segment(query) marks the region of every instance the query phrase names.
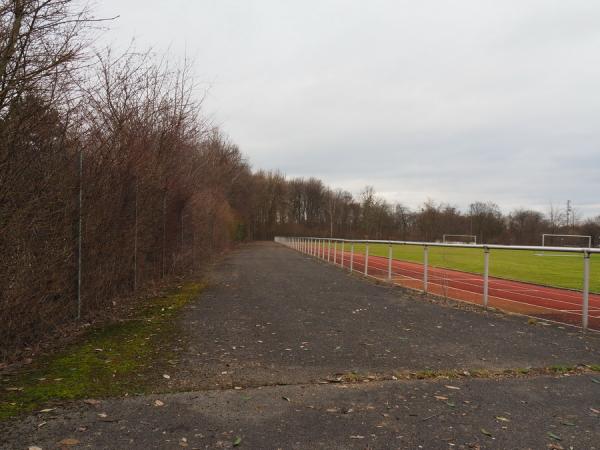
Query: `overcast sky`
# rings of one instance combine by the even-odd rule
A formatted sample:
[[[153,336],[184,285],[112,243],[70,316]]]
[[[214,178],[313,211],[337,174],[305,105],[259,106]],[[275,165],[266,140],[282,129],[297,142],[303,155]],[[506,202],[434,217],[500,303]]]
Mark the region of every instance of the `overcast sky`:
[[[124,48],[134,37],[138,47],[152,46],[159,52],[169,51],[175,60],[186,54],[195,61],[195,71],[202,88],[209,89],[203,108],[249,158],[253,168],[278,169],[289,176],[317,176],[330,185],[357,193],[368,183],[389,201],[400,201],[414,208],[429,198],[465,208],[472,200],[496,201],[505,212],[516,207],[531,207],[545,211],[550,203],[563,204],[569,198],[583,215],[600,215],[600,2],[589,0],[388,0],[169,0],[102,0],[94,6],[98,16],[120,15],[102,40]]]

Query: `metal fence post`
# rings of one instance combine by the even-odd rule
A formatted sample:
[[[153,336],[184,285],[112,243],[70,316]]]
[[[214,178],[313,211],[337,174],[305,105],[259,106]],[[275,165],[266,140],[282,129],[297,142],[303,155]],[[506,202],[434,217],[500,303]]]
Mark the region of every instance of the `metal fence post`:
[[[338,264],[337,263],[337,241],[334,241],[334,252],[333,256],[334,260],[334,265]]]
[[[350,263],[350,272],[354,271],[353,270],[353,266],[354,252],[354,242],[352,242],[351,245]]]
[[[328,240],[327,253],[327,261],[330,262],[331,258],[331,239]]]
[[[584,260],[583,283],[583,292],[582,315],[582,327],[584,331],[588,329],[589,311],[589,293],[590,271],[590,254],[588,251],[584,251]]]
[[[346,241],[342,240],[341,249],[341,266],[343,269],[344,265],[344,252],[345,242]]]
[[[388,254],[388,281],[391,281],[392,279],[392,245],[393,244],[389,243]]]
[[[79,181],[78,204],[78,257],[77,290],[77,314],[76,316],[77,320],[81,320],[82,298],[81,294],[82,290],[82,221],[83,213],[82,215],[83,195],[83,153],[80,148],[79,155]]]
[[[489,256],[490,252],[488,247],[484,247],[484,268],[483,301],[483,306],[487,308],[488,304],[489,281]]]
[[[368,268],[369,250],[369,245],[367,241],[365,249],[365,260],[364,275],[367,276],[368,276]]]
[[[423,264],[424,268],[423,279],[423,292],[427,293],[428,291],[428,247],[424,245],[424,255]]]

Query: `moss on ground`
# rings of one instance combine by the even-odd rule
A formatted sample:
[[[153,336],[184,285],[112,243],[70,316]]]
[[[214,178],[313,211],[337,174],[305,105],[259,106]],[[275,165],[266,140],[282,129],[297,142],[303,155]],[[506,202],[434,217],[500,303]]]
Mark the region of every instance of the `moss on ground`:
[[[163,344],[169,343],[176,328],[174,316],[182,307],[201,292],[205,285],[191,282],[163,296],[148,300],[131,319],[91,331],[75,343],[58,353],[43,358],[27,369],[0,376],[0,420],[42,408],[64,400],[107,397],[148,392],[163,372],[157,370],[166,364],[172,356],[172,349]]]

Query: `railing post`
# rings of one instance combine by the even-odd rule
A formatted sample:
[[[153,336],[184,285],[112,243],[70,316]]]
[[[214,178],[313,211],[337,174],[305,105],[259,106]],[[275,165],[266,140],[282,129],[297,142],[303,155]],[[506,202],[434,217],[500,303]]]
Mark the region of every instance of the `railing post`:
[[[589,293],[590,271],[590,254],[588,251],[584,251],[584,259],[583,282],[583,292],[582,315],[582,327],[584,331],[588,329],[589,311]]]
[[[424,255],[423,264],[424,268],[423,279],[423,292],[426,293],[428,292],[428,248],[425,244],[424,249]]]
[[[392,279],[392,245],[390,241],[388,251],[388,281],[391,281]]]
[[[328,240],[327,255],[327,261],[330,262],[331,258],[331,239]]]
[[[334,241],[334,255],[333,253],[334,261],[334,265],[338,264],[337,263],[337,241]]]
[[[342,240],[341,249],[341,266],[343,269],[344,265],[344,252],[345,242],[346,241]]]
[[[354,242],[351,242],[351,247],[350,264],[350,272],[354,271],[353,270],[353,266],[354,252]]]
[[[368,276],[368,268],[369,250],[369,245],[367,241],[365,248],[365,260],[364,275],[367,276]]]
[[[484,281],[483,288],[483,305],[486,309],[488,305],[489,282],[489,256],[490,252],[488,247],[484,247],[484,278],[483,283]]]

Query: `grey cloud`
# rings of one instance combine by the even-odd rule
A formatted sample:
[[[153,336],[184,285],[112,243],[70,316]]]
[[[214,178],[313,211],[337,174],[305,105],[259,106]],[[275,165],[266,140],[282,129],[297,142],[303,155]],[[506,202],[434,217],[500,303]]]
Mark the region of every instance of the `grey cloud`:
[[[374,185],[389,200],[416,206],[429,197],[465,208],[472,200],[492,200],[506,209],[523,206],[542,208],[571,199],[588,215],[600,214],[600,177],[595,176],[600,163],[600,96],[596,94],[600,70],[600,3],[583,0],[530,0],[403,1],[313,0],[303,2],[214,0],[161,2],[105,0],[100,7],[105,15],[122,14],[116,29],[118,43],[125,45],[135,32],[139,44],[170,50],[179,57],[185,52],[195,58],[199,76],[213,84],[204,107],[247,154],[256,168],[279,169],[291,176],[318,176],[331,185],[357,192],[366,184]]]

